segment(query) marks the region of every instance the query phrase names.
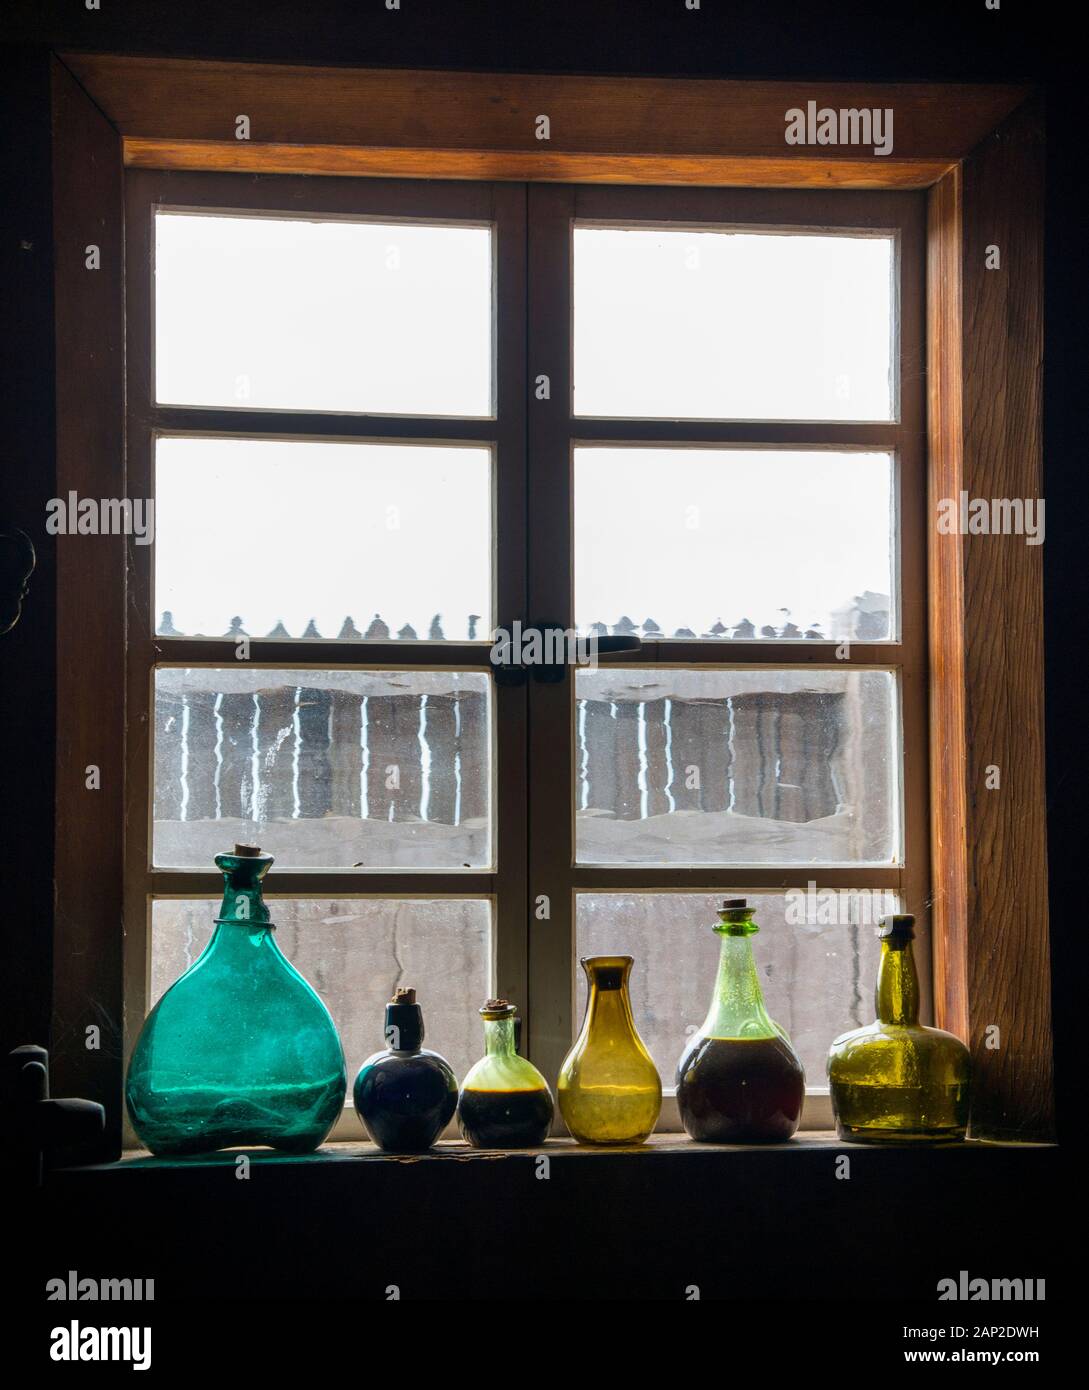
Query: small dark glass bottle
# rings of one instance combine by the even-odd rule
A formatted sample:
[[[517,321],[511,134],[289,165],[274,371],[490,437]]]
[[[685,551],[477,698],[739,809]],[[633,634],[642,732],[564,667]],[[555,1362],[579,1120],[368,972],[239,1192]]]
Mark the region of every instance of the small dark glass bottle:
[[[754,910],[742,899],[726,900],[714,929],[721,937],[719,969],[711,1008],[700,1030],[690,1038],[679,1062],[677,1076],[677,1102],[685,1130],[694,1140],[724,1143],[767,1143],[790,1139],[799,1124],[804,1098],[804,1071],[785,1031],[769,1017],[765,1006],[749,938],[759,930],[753,920]]]
[[[475,1148],[511,1148],[534,1147],[544,1143],[552,1124],[555,1103],[545,1079],[533,1064],[516,1053],[515,1046],[515,1007],[503,999],[491,999],[479,1010],[484,1021],[486,1053],[470,1070],[463,1083],[458,1099],[458,1121],[462,1136]]]
[[[423,1016],[414,989],[398,989],[385,1010],[385,1037],[390,1046],[365,1060],[356,1078],[353,1095],[356,1110],[370,1138],[385,1151],[403,1153],[424,1152],[433,1145],[453,1115],[457,1102],[457,1083],[453,1071],[441,1055],[421,1047],[424,1036]]]

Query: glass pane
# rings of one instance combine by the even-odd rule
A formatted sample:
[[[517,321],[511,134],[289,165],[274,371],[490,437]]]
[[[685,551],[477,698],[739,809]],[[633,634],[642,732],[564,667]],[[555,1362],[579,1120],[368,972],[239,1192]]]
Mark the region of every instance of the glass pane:
[[[383,1047],[384,1008],[397,986],[416,988],[425,1015],[426,1044],[446,1057],[460,1080],[481,1052],[479,1003],[491,994],[491,903],[484,899],[288,899],[269,894],[267,898],[276,928],[276,944],[322,997],[340,1031],[349,1073],[349,1105],[355,1073],[365,1058]],[[199,956],[210,937],[218,900],[155,900],[152,907],[150,1007]]]
[[[884,641],[894,637],[894,476],[893,456],[883,453],[731,449],[578,447],[575,451],[575,618],[582,631],[641,631],[645,637]]]
[[[808,1087],[826,1087],[825,1057],[834,1036],[873,1020],[872,991],[880,951],[873,927],[881,915],[902,910],[895,896],[876,890],[815,890],[799,901],[781,894],[736,890],[757,908],[755,919],[761,930],[752,943],[770,1016],[786,1029],[805,1067]],[[718,961],[719,939],[711,929],[726,892],[714,893],[578,893],[576,913],[576,956],[622,953],[636,957],[631,979],[632,1004],[637,1026],[658,1067],[665,1087],[673,1088],[678,1061],[688,1036],[700,1026],[710,1005]],[[582,1018],[586,994],[583,972],[578,968],[576,1020]]]
[[[419,415],[491,416],[492,412],[492,241],[490,228],[161,212],[155,218],[155,352],[157,400],[166,403],[243,408]]]
[[[276,857],[277,868],[484,869],[492,866],[490,677],[475,672],[157,668],[155,675],[153,863],[161,867],[210,869],[215,855],[235,842],[257,844]]]
[[[492,525],[491,450],[482,447],[171,437],[157,440],[155,466],[156,507],[155,604],[159,632],[168,635],[383,638],[484,639],[492,627]]]
[[[897,684],[891,671],[871,669],[621,669],[576,670],[576,862],[607,865],[888,865],[900,861],[900,773]]]
[[[895,243],[890,236],[793,234],[576,226],[574,234],[574,402],[577,415],[651,418],[891,421],[895,414],[894,303]]]

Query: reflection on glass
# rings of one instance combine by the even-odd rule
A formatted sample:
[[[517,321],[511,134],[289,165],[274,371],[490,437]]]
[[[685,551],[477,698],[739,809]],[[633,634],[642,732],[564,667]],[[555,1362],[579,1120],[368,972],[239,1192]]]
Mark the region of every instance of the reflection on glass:
[[[492,244],[490,228],[164,212],[155,215],[156,398],[163,403],[222,407],[415,415],[488,416],[492,414]]]
[[[154,728],[154,864],[172,868],[206,868],[225,843],[257,843],[276,856],[277,868],[450,869],[492,866],[490,678],[475,672],[157,668],[155,675]]]
[[[276,929],[276,944],[319,993],[333,1017],[343,1045],[349,1076],[353,1076],[365,1058],[383,1047],[382,1026],[385,1004],[399,985],[409,985],[427,1000],[427,1044],[444,1054],[459,1078],[465,1074],[479,1051],[477,1000],[491,993],[491,903],[485,899],[289,899],[270,894],[266,896]],[[152,906],[150,1009],[166,989],[197,959],[210,937],[217,901],[209,900],[155,900]]]
[[[751,640],[890,641],[895,627],[893,458],[888,453],[734,449],[578,447],[574,454],[575,610],[582,631],[640,631],[643,636]]]
[[[574,406],[577,415],[649,418],[889,421],[894,417],[894,240],[888,236],[766,233],[576,226],[574,234]]]
[[[761,932],[755,939],[761,985],[769,1014],[787,1030],[813,1087],[825,1086],[824,1065],[830,1039],[872,1017],[871,982],[880,952],[874,929],[881,913],[901,911],[896,898],[879,890],[829,890],[820,887],[794,895],[736,890],[754,906]],[[720,941],[709,928],[730,891],[707,893],[578,893],[576,901],[576,956],[627,953],[636,958],[631,987],[632,1011],[666,1088],[672,1089],[678,1060],[688,1037],[702,1025],[707,1008],[707,981],[715,979]],[[585,984],[578,970],[575,1018],[581,1017],[585,1002]]]
[[[576,859],[581,865],[774,865],[891,864],[900,862],[898,704],[895,675],[881,669],[608,669],[576,671],[575,750]]]
[[[492,550],[491,451],[482,447],[177,437],[159,438],[155,454],[155,603],[157,628],[162,635],[463,640],[484,639],[492,629]]]

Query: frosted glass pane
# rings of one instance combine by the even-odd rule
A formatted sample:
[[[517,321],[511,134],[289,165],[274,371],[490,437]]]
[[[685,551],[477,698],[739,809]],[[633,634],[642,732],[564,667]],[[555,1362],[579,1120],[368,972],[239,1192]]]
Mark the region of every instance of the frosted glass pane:
[[[492,242],[490,228],[159,212],[155,219],[156,396],[159,402],[223,407],[392,414],[487,416],[492,414]]]
[[[703,1022],[712,997],[720,943],[712,928],[724,897],[743,896],[757,909],[755,919],[761,931],[752,939],[763,993],[772,1018],[786,1028],[803,1063],[809,1087],[826,1087],[825,1062],[830,1042],[838,1034],[873,1020],[872,991],[880,952],[874,925],[881,915],[902,910],[895,897],[877,890],[835,892],[835,911],[825,910],[828,890],[816,888],[818,912],[801,911],[782,894],[739,889],[710,894],[680,893],[577,894],[576,956],[627,953],[636,958],[631,977],[632,1005],[638,1028],[653,1057],[666,1087],[674,1087],[677,1062],[690,1034]],[[586,984],[579,982],[576,1020],[583,1016]]]
[[[576,415],[659,418],[889,421],[895,413],[894,243],[891,237],[578,227],[574,230],[574,404]]]
[[[626,669],[576,670],[576,862],[607,865],[889,865],[900,861],[900,773],[897,684],[892,672],[875,669]]]
[[[484,638],[492,627],[492,522],[491,451],[482,447],[164,437],[156,445],[155,621],[164,635],[235,635],[451,639]]]
[[[685,448],[581,448],[575,449],[575,621],[583,631],[639,627],[644,637],[886,641],[895,636],[894,466],[888,453]]]
[[[154,734],[154,863],[161,867],[210,869],[215,855],[237,842],[257,844],[276,857],[277,868],[383,869],[488,869],[492,862],[490,677],[484,672],[263,670],[239,668],[158,668],[155,673]]]
[[[383,1047],[384,1008],[396,987],[415,987],[425,1015],[426,1045],[444,1054],[460,1080],[481,1052],[480,1004],[491,994],[491,903],[480,899],[288,899],[265,893],[276,928],[276,944],[322,997],[340,1032],[351,1084],[363,1059]],[[210,937],[218,900],[155,900],[152,913],[150,1006],[199,956]]]

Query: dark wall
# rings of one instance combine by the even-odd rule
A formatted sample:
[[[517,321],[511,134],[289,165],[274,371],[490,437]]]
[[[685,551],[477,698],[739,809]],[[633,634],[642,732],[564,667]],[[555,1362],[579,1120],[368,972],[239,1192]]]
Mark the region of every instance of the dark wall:
[[[1045,476],[1049,523],[1045,548],[1048,788],[1060,1126],[1072,1138],[1083,1044],[1073,1024],[1084,900],[1075,879],[1085,825],[1084,648],[1080,619],[1085,606],[1083,520],[1086,510],[1083,236],[1083,76],[1065,18],[1030,0],[1003,0],[997,12],[980,0],[895,4],[703,0],[698,13],[676,0],[403,0],[400,12],[387,11],[383,0],[103,0],[97,12],[77,0],[10,0],[0,19],[0,37],[8,40],[3,87],[3,323],[0,404],[4,448],[0,518],[19,522],[38,542],[42,561],[20,626],[0,641],[0,808],[5,920],[0,959],[0,1015],[4,1046],[44,1037],[49,1013],[54,676],[51,551],[43,534],[44,501],[53,494],[51,193],[47,50],[66,47],[183,56],[374,65],[674,75],[891,80],[1030,80],[1045,83],[1048,120],[1048,197]]]

